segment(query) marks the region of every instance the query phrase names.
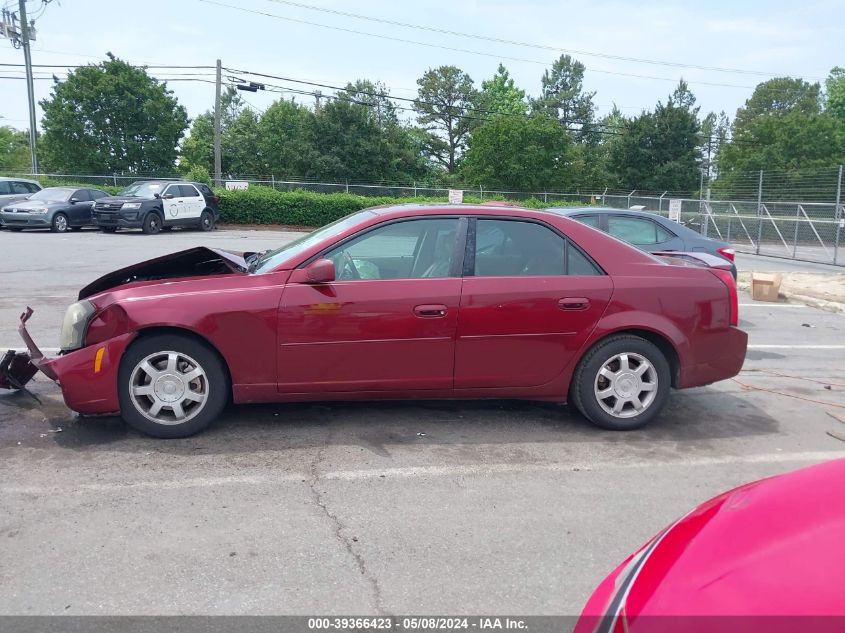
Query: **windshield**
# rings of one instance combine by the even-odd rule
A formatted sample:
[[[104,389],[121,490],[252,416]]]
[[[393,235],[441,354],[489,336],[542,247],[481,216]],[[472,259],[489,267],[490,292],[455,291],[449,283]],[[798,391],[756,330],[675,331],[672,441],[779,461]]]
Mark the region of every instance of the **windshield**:
[[[46,188],[36,193],[28,198],[31,200],[67,201],[75,190],[70,188]]]
[[[301,253],[322,240],[329,239],[342,233],[350,227],[358,223],[367,215],[374,215],[371,211],[365,210],[351,214],[312,232],[275,250],[267,252],[250,264],[250,272],[258,274],[270,271],[289,259]]]
[[[119,196],[129,197],[152,198],[158,193],[159,195],[167,183],[160,183],[140,182],[138,183],[134,183],[119,193]]]

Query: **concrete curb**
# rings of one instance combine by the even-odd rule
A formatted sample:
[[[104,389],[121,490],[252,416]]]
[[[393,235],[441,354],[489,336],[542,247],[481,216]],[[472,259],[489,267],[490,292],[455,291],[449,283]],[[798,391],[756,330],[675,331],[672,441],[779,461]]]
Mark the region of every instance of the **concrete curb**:
[[[778,295],[784,298],[789,302],[794,303],[798,303],[806,305],[830,312],[841,314],[845,314],[845,303],[827,300],[782,290]],[[741,281],[737,283],[738,290],[751,292],[751,284],[748,282]],[[759,302],[762,304],[766,302]]]

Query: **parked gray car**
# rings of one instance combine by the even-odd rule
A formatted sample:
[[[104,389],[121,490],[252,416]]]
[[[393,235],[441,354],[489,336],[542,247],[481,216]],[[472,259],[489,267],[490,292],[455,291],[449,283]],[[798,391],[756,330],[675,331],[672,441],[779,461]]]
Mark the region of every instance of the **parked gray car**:
[[[19,178],[7,177],[0,177],[0,208],[10,204],[27,198],[42,189],[41,185],[36,181]]]
[[[705,252],[730,261],[732,274],[736,279],[737,271],[734,262],[735,251],[729,243],[709,238],[665,217],[655,214],[641,211],[598,207],[590,208],[553,208],[547,210],[564,215],[605,232],[648,252],[672,251]]]
[[[27,199],[5,206],[0,211],[0,225],[14,231],[35,228],[48,228],[55,232],[64,232],[70,229],[77,230],[85,226],[95,226],[92,216],[92,208],[95,201],[108,196],[106,192],[93,188],[50,187],[33,194]]]

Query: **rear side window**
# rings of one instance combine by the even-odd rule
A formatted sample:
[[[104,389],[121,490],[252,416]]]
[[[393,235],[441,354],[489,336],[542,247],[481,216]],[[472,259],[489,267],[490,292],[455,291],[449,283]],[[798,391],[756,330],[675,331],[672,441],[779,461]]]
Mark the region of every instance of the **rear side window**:
[[[479,276],[544,276],[567,275],[601,275],[602,271],[584,254],[575,246],[561,235],[544,225],[530,221],[479,219],[476,225],[476,233],[474,259],[474,275]]]
[[[608,233],[633,245],[648,245],[667,241],[674,236],[653,220],[623,216],[608,216]]]
[[[572,216],[572,218],[581,223],[595,228],[600,228],[599,223],[599,216],[595,215],[579,215],[577,216]]]
[[[184,185],[179,185],[179,189],[181,190],[181,197],[197,197],[200,195],[196,189],[193,185],[186,185],[182,184]]]

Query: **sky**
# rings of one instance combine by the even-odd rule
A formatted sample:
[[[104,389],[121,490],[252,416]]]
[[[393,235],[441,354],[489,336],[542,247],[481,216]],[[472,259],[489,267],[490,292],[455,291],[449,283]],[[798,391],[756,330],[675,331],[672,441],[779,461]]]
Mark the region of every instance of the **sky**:
[[[531,95],[539,94],[541,74],[565,51],[586,64],[585,89],[592,91],[601,115],[615,104],[629,117],[667,98],[681,77],[689,82],[703,113],[725,111],[732,117],[758,83],[772,76],[794,76],[821,82],[834,65],[845,66],[845,0],[624,1],[620,0],[419,0],[415,2],[299,0],[299,4],[496,39],[533,44],[528,46],[404,27],[311,9],[278,0],[55,0],[43,7],[41,0],[28,0],[27,9],[36,19],[37,39],[32,45],[33,64],[83,64],[100,62],[108,52],[137,65],[213,66],[218,58],[229,68],[336,86],[360,78],[383,81],[395,97],[414,98],[417,78],[430,68],[451,63],[466,71],[479,84],[494,74],[500,61],[507,67],[517,84]],[[151,74],[171,78],[168,85],[193,117],[214,106],[213,69],[151,69]],[[26,81],[4,78],[0,80],[0,125],[28,128]],[[35,88],[38,101],[50,94],[53,73],[63,75],[61,69],[39,68]],[[259,113],[286,92],[241,93]],[[0,64],[23,64],[23,53],[0,37]],[[286,80],[267,79],[268,84],[310,90],[315,88]],[[22,67],[1,66],[0,77],[23,76]],[[297,101],[313,104],[312,96],[296,96]],[[0,4],[17,7],[17,0],[0,0]],[[225,77],[256,78],[226,71]]]

